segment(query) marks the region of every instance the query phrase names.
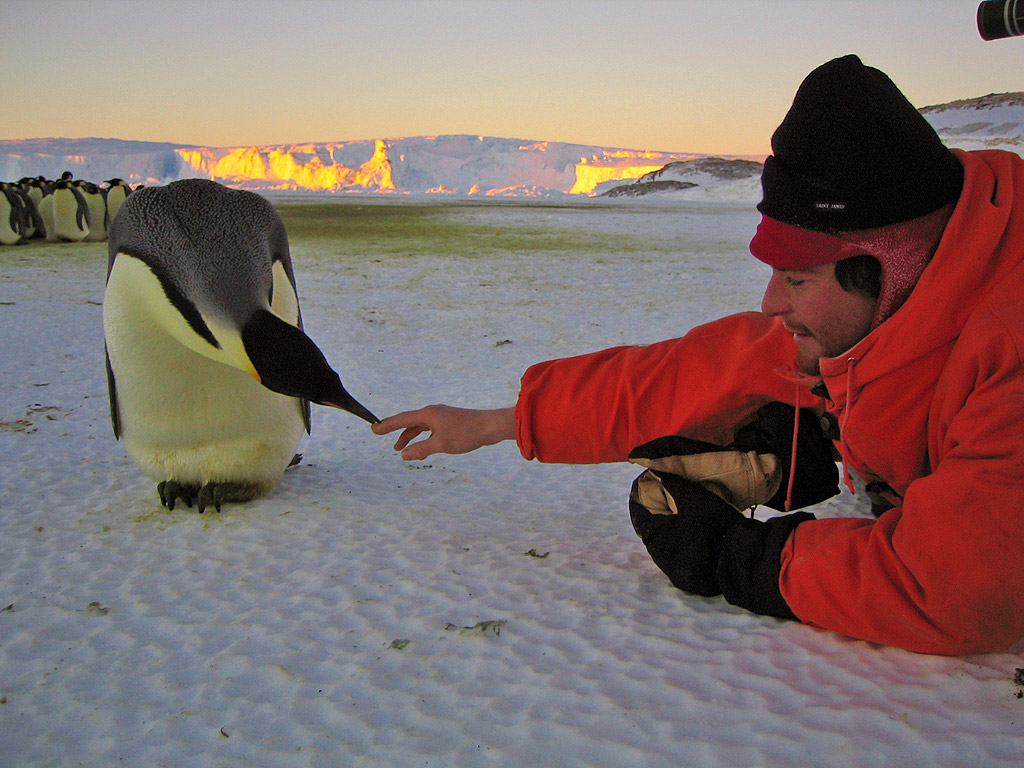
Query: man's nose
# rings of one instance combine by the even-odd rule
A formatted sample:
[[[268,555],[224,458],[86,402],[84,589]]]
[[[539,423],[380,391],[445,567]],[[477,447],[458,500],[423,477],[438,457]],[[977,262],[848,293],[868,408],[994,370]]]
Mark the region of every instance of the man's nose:
[[[761,303],[761,311],[765,314],[771,316],[776,316],[784,314],[790,309],[787,301],[786,301],[780,276],[774,273],[766,286]]]

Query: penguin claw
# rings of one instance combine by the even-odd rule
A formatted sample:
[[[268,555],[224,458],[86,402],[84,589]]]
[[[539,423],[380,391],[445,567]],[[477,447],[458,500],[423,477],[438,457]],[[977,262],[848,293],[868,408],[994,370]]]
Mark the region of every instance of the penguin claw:
[[[221,503],[227,495],[226,486],[229,484],[208,483],[199,490],[198,499],[198,508],[199,514],[205,513],[207,506],[212,505],[219,514],[221,511]]]

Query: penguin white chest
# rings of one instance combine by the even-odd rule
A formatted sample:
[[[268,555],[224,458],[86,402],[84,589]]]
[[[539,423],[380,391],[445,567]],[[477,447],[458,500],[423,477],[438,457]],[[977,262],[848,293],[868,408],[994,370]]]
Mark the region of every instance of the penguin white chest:
[[[160,282],[144,262],[119,253],[110,272],[104,300],[103,319],[107,353],[114,380],[114,400],[123,442],[130,457],[144,473],[156,480],[194,483],[231,482],[259,485],[264,493],[273,489],[293,457],[304,428],[302,401],[270,391],[242,370],[214,359],[220,353],[194,331],[166,296]],[[210,346],[210,354],[205,354],[204,345]]]

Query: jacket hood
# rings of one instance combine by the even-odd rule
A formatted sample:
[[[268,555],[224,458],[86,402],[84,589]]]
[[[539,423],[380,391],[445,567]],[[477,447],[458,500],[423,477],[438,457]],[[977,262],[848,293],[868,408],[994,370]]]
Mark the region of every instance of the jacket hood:
[[[995,150],[968,152],[954,150],[966,170],[963,191],[934,255],[905,303],[888,319],[845,354],[821,361],[821,372],[826,381],[847,376],[850,364],[855,366],[854,383],[861,386],[927,356],[956,339],[973,311],[1000,283],[1007,274],[1024,261],[1024,215],[1011,211],[1014,195],[1024,195],[1024,159],[1012,153]]]

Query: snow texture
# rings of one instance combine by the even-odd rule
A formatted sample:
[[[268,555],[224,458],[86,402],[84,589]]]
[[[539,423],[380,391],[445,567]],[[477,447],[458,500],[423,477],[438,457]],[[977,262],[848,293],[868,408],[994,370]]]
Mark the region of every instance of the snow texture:
[[[621,465],[570,467],[524,462],[511,443],[409,465],[351,415],[317,408],[302,459],[271,497],[207,514],[161,508],[152,485],[131,465],[112,436],[108,419],[100,317],[106,258],[103,244],[36,244],[0,249],[0,526],[0,767],[85,766],[548,766],[677,768],[681,766],[1019,766],[1024,752],[1024,701],[1014,672],[1024,665],[1024,650],[962,659],[916,655],[749,613],[675,590],[651,562],[630,528],[625,498],[637,468]],[[476,408],[509,405],[524,367],[541,359],[666,338],[727,312],[756,307],[766,273],[745,253],[757,213],[723,205],[616,203],[575,205],[452,205],[450,214],[513,227],[637,236],[645,249],[579,253],[499,252],[468,258],[416,254],[400,257],[345,253],[344,243],[292,243],[305,324],[354,395],[382,415],[439,401]],[[856,499],[846,494],[818,508],[819,514],[862,515]]]

